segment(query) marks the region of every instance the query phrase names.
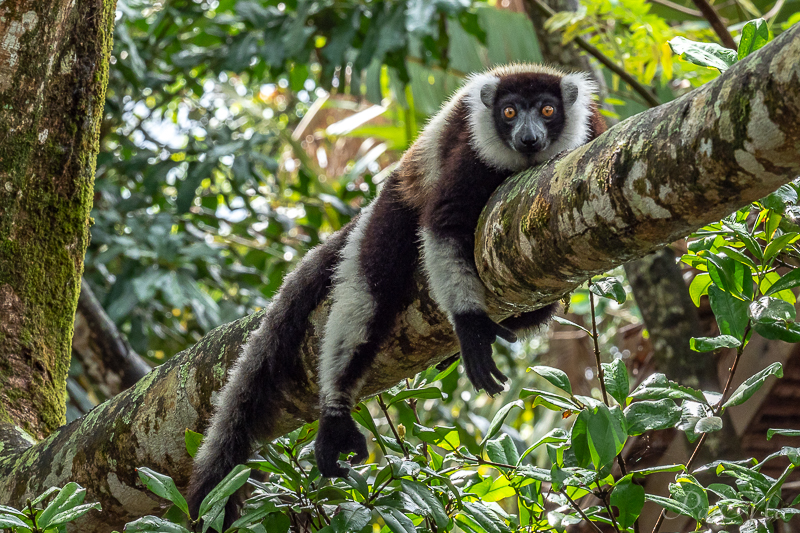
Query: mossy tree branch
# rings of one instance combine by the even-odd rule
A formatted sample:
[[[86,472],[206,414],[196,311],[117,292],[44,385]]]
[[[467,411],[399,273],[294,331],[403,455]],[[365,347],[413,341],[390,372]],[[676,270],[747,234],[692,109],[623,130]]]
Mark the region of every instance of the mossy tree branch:
[[[798,176],[800,167],[800,26],[793,28],[712,83],[676,101],[625,121],[583,149],[513,178],[498,190],[484,214],[476,254],[484,281],[498,297],[493,304],[498,318],[555,300],[592,275],[644,255],[767,194]],[[101,501],[106,512],[88,514],[78,526],[84,532],[106,531],[145,513],[157,512],[161,505],[138,484],[134,468],[145,465],[174,477],[180,487],[186,485],[190,463],[182,442],[184,427],[202,432],[211,410],[211,394],[219,389],[249,332],[258,325],[259,313],[213,330],[197,344],[146,375],[139,383],[43,441],[24,450],[9,428],[0,427],[0,437],[11,434],[0,454],[0,501],[17,504],[48,486],[75,480],[90,489],[89,498]],[[376,394],[457,350],[451,328],[428,295],[423,276],[417,274],[413,303],[404,311],[361,392],[366,396]],[[308,373],[308,388],[274,407],[284,411],[272,438],[316,417],[316,342],[328,310],[328,303],[314,311],[300,356]]]

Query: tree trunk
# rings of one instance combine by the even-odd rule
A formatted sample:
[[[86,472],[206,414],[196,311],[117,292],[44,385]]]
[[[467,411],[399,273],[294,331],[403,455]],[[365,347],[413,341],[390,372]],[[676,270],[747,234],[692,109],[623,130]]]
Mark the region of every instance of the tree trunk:
[[[476,254],[484,282],[498,297],[493,303],[496,319],[555,300],[593,275],[648,253],[767,194],[799,175],[800,163],[800,26],[796,26],[713,82],[683,98],[622,123],[586,147],[512,178],[497,191],[484,213]],[[144,465],[174,477],[179,486],[186,486],[191,461],[184,449],[183,428],[202,431],[210,414],[212,393],[220,388],[248,333],[258,326],[260,312],[212,331],[197,344],[146,375],[138,384],[27,450],[12,437],[0,452],[0,501],[17,504],[47,487],[74,480],[89,489],[88,499],[100,500],[106,512],[89,514],[76,525],[84,532],[107,531],[141,515],[159,511],[159,503],[138,484],[134,468]],[[363,397],[382,391],[453,353],[457,349],[452,329],[427,293],[423,275],[417,272],[412,304],[404,311],[365,382]],[[326,302],[313,313],[300,355],[309,376],[308,389],[274,408],[283,412],[272,436],[276,437],[317,416],[316,373],[318,337],[330,306]],[[0,426],[0,439],[8,428]]]
[[[7,0],[0,4],[0,421],[12,424],[40,439],[64,424],[66,379],[70,359],[72,330],[87,241],[99,127],[102,118],[115,8],[115,1],[41,2],[30,0]]]

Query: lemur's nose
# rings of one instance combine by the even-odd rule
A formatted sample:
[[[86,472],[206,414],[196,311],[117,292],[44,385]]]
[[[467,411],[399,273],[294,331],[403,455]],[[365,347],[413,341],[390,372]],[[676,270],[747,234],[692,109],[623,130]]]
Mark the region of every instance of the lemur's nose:
[[[541,139],[539,136],[532,134],[524,134],[520,140],[523,146],[527,149],[536,149],[541,143]]]

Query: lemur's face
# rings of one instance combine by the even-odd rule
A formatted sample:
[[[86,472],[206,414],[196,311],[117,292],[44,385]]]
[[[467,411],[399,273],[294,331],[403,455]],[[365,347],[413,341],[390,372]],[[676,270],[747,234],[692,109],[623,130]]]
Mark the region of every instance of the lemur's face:
[[[532,156],[548,148],[562,133],[565,123],[565,106],[558,77],[539,74],[530,78],[525,75],[519,75],[500,81],[492,95],[491,106],[495,127],[499,136],[510,148],[527,156]]]

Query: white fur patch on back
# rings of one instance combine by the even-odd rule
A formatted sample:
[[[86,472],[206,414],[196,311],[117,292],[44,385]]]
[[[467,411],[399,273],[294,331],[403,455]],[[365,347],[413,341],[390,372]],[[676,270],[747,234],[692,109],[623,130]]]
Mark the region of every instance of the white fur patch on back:
[[[424,267],[429,279],[429,285],[434,299],[441,308],[446,311],[451,321],[454,315],[470,312],[486,311],[484,287],[477,274],[474,267],[459,254],[456,243],[448,239],[443,239],[436,236],[429,229],[422,229],[420,233],[423,241],[423,253]]]
[[[571,83],[579,89],[576,101],[570,107],[565,109],[565,122],[563,130],[557,140],[546,149],[536,154],[534,159],[538,163],[546,161],[563,151],[577,148],[589,141],[590,131],[590,119],[592,115],[592,97],[597,91],[597,85],[586,73],[578,72],[564,75],[561,81],[562,89],[565,83]]]
[[[320,354],[319,369],[322,408],[352,405],[356,391],[338,391],[335,386],[337,379],[344,371],[357,347],[368,339],[368,324],[375,312],[376,304],[365,279],[359,268],[359,254],[366,229],[372,214],[373,202],[363,209],[356,226],[348,237],[347,242],[342,251],[342,259],[337,268],[333,278],[334,284],[332,295],[333,302],[325,328]]]

